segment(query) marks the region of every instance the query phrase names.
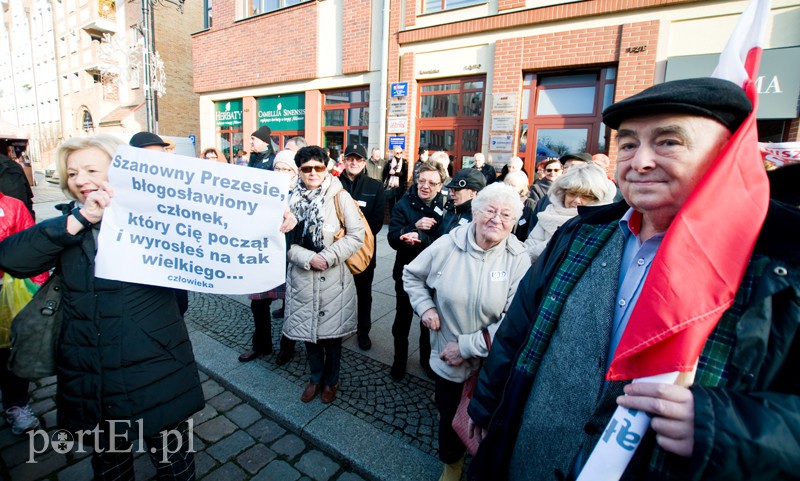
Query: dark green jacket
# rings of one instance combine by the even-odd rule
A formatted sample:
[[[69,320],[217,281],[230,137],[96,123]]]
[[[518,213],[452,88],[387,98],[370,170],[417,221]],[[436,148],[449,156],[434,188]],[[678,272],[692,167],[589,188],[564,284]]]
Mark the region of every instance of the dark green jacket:
[[[204,406],[204,398],[187,329],[180,313],[173,289],[103,279],[94,277],[95,240],[91,230],[83,230],[73,237],[66,230],[66,215],[43,222],[4,240],[0,245],[0,266],[14,276],[26,278],[55,267],[61,271],[63,285],[62,324],[56,359],[58,380],[57,403],[59,427],[73,431],[93,428],[102,420],[128,420],[135,434],[138,430],[137,420],[142,419],[142,433],[151,436],[186,419]]]
[[[691,388],[695,401],[695,445],[691,460],[666,453],[645,438],[623,479],[740,480],[797,479],[800,475],[800,376],[796,375],[800,354],[800,210],[772,200],[767,217],[733,306],[727,310],[707,342],[700,359],[695,386]],[[474,422],[490,429],[469,469],[469,480],[501,480],[507,478],[510,459],[524,408],[535,378],[536,368],[546,350],[558,316],[554,315],[548,320],[548,313],[559,312],[569,290],[564,281],[580,270],[576,247],[580,243],[589,263],[629,207],[622,202],[613,205],[584,209],[558,231],[537,263],[521,281],[517,293],[495,338],[491,352],[482,370],[469,413]],[[599,238],[601,245],[591,246]]]

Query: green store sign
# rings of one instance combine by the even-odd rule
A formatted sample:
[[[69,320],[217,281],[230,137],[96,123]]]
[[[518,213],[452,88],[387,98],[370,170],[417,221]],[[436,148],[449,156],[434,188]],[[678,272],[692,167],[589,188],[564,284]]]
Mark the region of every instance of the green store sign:
[[[299,130],[301,131],[305,129],[305,93],[297,93],[257,98],[258,120],[258,126],[268,125],[272,131],[286,131]]]
[[[215,103],[215,112],[217,128],[241,128],[243,124],[242,117],[243,119],[243,106],[242,99],[237,99],[235,100],[221,101]]]

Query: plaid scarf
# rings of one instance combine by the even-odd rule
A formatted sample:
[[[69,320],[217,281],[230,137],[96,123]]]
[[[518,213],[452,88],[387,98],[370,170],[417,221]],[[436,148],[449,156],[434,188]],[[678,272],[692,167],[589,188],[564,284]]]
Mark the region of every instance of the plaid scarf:
[[[331,183],[331,176],[326,176],[319,188],[308,190],[302,182],[298,182],[290,192],[289,201],[289,208],[298,220],[298,224],[296,228],[300,234],[300,245],[316,252],[324,250],[323,233],[324,216],[322,211],[324,198]]]

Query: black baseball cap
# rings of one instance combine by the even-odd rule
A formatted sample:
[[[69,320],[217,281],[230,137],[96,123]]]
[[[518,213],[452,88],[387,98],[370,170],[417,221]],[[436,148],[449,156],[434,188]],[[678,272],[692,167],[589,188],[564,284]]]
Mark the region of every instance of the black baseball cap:
[[[170,144],[166,142],[159,136],[153,133],[145,131],[136,133],[132,136],[129,142],[129,145],[134,147],[141,148],[155,145],[165,147],[169,146]]]
[[[592,156],[586,152],[580,152],[576,153],[568,153],[560,157],[559,161],[563,164],[570,160],[578,160],[576,161],[591,163],[592,161]]]
[[[345,158],[351,155],[355,155],[363,159],[367,159],[367,154],[365,149],[363,145],[359,144],[349,144],[345,150],[344,154]]]

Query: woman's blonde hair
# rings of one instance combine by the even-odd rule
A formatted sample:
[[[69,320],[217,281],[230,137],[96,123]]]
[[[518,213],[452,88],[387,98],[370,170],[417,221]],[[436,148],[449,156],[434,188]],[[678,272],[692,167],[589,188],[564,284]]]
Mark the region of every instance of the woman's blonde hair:
[[[528,196],[529,189],[528,184],[528,176],[523,172],[521,171],[509,172],[504,179],[504,183],[511,186],[517,191],[519,196]]]
[[[67,185],[67,160],[69,156],[76,152],[90,148],[96,148],[104,152],[108,157],[108,161],[110,162],[118,146],[123,145],[123,141],[112,135],[108,134],[99,134],[87,137],[77,137],[65,141],[56,149],[56,165],[59,176],[59,185],[64,194],[73,199],[77,199],[70,191]]]
[[[557,178],[553,183],[549,190],[548,194],[552,201],[555,197],[563,206],[566,193],[570,192],[587,196],[593,196],[598,200],[592,204],[606,204],[611,202],[616,192],[615,186],[607,177],[606,173],[597,165],[590,163],[581,163],[571,167],[568,171]]]

